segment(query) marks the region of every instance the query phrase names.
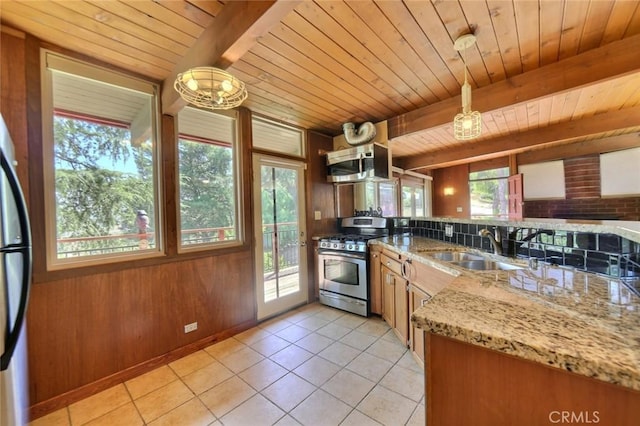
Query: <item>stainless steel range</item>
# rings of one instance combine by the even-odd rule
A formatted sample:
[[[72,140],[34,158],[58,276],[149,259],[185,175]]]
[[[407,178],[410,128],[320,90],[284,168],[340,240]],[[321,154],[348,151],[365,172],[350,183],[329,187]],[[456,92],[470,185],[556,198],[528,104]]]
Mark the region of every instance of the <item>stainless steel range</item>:
[[[318,271],[319,295],[321,303],[351,312],[359,315],[366,316],[370,315],[370,291],[367,241],[373,238],[378,238],[389,234],[392,223],[390,219],[380,217],[380,211],[370,211],[356,212],[357,216],[339,219],[340,234],[327,237],[320,239],[318,251]]]

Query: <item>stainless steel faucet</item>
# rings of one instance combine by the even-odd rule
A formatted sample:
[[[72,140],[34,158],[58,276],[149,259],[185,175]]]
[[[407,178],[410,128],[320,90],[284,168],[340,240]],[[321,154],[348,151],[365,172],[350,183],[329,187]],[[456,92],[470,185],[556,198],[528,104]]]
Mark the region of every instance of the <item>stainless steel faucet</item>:
[[[480,236],[489,238],[494,250],[494,254],[498,255],[502,255],[502,247],[500,239],[500,234],[496,227],[495,237],[488,229],[484,228],[479,231]]]

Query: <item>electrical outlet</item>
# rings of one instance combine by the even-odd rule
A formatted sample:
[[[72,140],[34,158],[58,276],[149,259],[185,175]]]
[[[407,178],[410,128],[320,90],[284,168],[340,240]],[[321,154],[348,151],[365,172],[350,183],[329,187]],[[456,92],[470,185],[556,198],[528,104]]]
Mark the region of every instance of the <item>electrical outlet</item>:
[[[314,211],[314,219],[317,220],[321,220],[322,217],[321,212],[322,211]]]
[[[197,322],[193,322],[184,326],[184,332],[187,333],[197,330],[198,327],[198,323]]]
[[[445,236],[448,237],[452,237],[453,235],[453,225],[445,225]]]

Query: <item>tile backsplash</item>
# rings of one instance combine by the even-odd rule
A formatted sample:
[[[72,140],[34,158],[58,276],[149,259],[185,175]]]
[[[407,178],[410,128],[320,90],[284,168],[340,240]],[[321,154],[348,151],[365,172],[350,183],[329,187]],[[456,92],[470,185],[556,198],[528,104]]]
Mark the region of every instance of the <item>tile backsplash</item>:
[[[614,234],[556,230],[540,228],[522,228],[510,226],[488,226],[479,224],[411,219],[395,232],[408,232],[415,235],[444,241],[493,253],[493,248],[488,238],[479,236],[479,231],[484,228],[499,234],[504,256],[526,258],[534,257],[551,264],[570,266],[580,270],[596,273],[618,278],[640,278],[640,243],[635,242]],[[445,232],[448,227],[453,227],[453,232]]]

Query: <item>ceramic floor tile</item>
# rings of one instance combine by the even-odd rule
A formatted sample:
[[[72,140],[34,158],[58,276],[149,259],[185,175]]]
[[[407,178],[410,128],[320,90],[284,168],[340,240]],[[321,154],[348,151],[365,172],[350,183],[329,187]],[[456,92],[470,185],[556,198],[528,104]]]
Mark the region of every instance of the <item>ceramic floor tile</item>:
[[[208,353],[203,350],[200,350],[175,361],[170,363],[169,366],[175,371],[178,376],[183,377],[214,362],[214,358]]]
[[[345,367],[348,369],[376,383],[386,374],[393,365],[391,362],[376,357],[365,352],[364,352],[359,355],[350,363]]]
[[[396,363],[409,349],[401,344],[395,342],[391,342],[381,339],[379,339],[374,343],[366,349],[366,352],[379,358],[384,359],[392,363]]]
[[[66,407],[34,420],[29,423],[29,426],[69,426],[70,424],[69,410]]]
[[[226,356],[221,358],[219,361],[236,374],[248,368],[262,360],[265,357],[249,347],[245,346],[245,347]]]
[[[350,363],[354,358],[358,356],[361,352],[349,346],[339,342],[335,342],[322,351],[317,355],[328,360],[342,367],[343,367]]]
[[[265,359],[240,373],[239,375],[242,379],[256,390],[260,391],[276,381],[288,373],[288,370],[273,361],[269,359]]]
[[[353,410],[341,424],[340,422],[340,426],[377,426],[382,425],[369,417],[363,414],[357,410]]]
[[[188,387],[183,382],[178,380],[173,382],[142,397],[134,401],[145,422],[150,422],[156,419],[193,398],[194,395]]]
[[[128,381],[125,384],[131,396],[134,400],[150,392],[166,385],[175,380],[180,379],[177,375],[171,368],[166,365],[162,366]]]
[[[330,345],[335,341],[320,334],[316,333],[312,333],[295,342],[295,344],[315,354],[321,351]]]
[[[293,372],[316,386],[320,386],[328,380],[340,370],[339,366],[316,355],[294,370]]]
[[[314,316],[309,317],[305,318],[295,324],[301,326],[307,329],[314,331],[329,324],[328,320]]]
[[[284,412],[262,395],[258,394],[252,397],[230,412],[221,418],[221,422],[226,426],[239,426],[272,425],[282,418],[286,413]]]
[[[296,368],[313,356],[313,354],[295,345],[291,345],[280,351],[269,357],[269,358],[285,368],[292,370]]]
[[[289,415],[286,415],[278,421],[274,426],[297,426],[302,425],[294,419],[294,418]]]
[[[377,337],[354,330],[349,333],[340,339],[340,342],[344,343],[359,350],[363,351],[376,341]]]
[[[341,310],[335,309],[328,307],[323,307],[323,309],[318,310],[318,312],[314,315],[318,317],[325,319],[329,321],[334,321],[347,314],[346,312]]]
[[[353,409],[325,391],[319,389],[311,395],[289,413],[293,417],[299,422],[305,425],[324,426],[332,426],[339,425],[346,417],[350,412]]]
[[[148,424],[151,426],[173,426],[177,425],[184,426],[205,426],[209,425],[216,420],[216,419],[204,404],[198,399],[198,398],[194,398]]]
[[[416,372],[422,375],[424,374],[424,371],[414,358],[413,354],[409,351],[407,351],[396,364],[404,368],[406,368]]]
[[[411,400],[381,386],[376,386],[364,399],[356,408],[369,417],[385,425],[404,425],[412,414],[418,404]]]
[[[422,398],[424,394],[424,374],[395,365],[394,365],[379,383],[381,385],[393,391],[411,399],[416,402],[419,402]]]
[[[346,327],[350,329],[354,329],[358,327],[364,323],[368,319],[365,317],[348,313],[335,320],[334,323],[341,326]]]
[[[390,330],[389,326],[380,318],[368,318],[363,324],[356,328],[357,331],[377,337],[381,337]]]
[[[273,334],[268,331],[258,327],[254,327],[234,336],[235,339],[249,346],[254,343],[267,337]]]
[[[303,327],[294,324],[276,333],[276,335],[292,343],[296,342],[307,335],[311,333],[311,331]]]
[[[317,333],[325,336],[335,340],[338,340],[353,330],[347,327],[341,326],[335,323],[331,323],[317,330]]]
[[[218,360],[231,354],[232,353],[244,348],[246,345],[232,337],[227,339],[226,339],[205,348],[204,350],[213,357]]]
[[[119,407],[131,402],[131,398],[123,383],[115,386],[69,406],[70,419],[73,425],[81,425],[99,417]]]
[[[234,373],[218,361],[214,360],[214,362],[204,367],[189,374],[182,379],[185,384],[189,387],[194,394],[198,395],[232,377]]]
[[[426,425],[426,414],[425,405],[419,404],[414,411],[414,412],[405,426],[422,426]]]
[[[257,326],[271,333],[275,333],[279,331],[292,325],[293,323],[281,317],[278,317],[271,319],[261,323]]]
[[[301,402],[317,389],[315,386],[293,373],[289,373],[262,391],[261,393],[284,411],[288,412]]]
[[[349,370],[343,369],[338,372],[328,381],[321,388],[352,407],[356,407],[360,401],[375,387],[375,383]]]
[[[104,415],[85,424],[87,426],[111,426],[115,425],[140,426],[145,425],[140,415],[133,402],[124,405]]]
[[[273,335],[270,335],[252,344],[250,347],[261,354],[267,357],[272,355],[290,345],[291,343],[277,336]]]
[[[218,419],[254,395],[256,392],[252,387],[236,376],[235,376],[207,391],[199,396],[200,399]]]

